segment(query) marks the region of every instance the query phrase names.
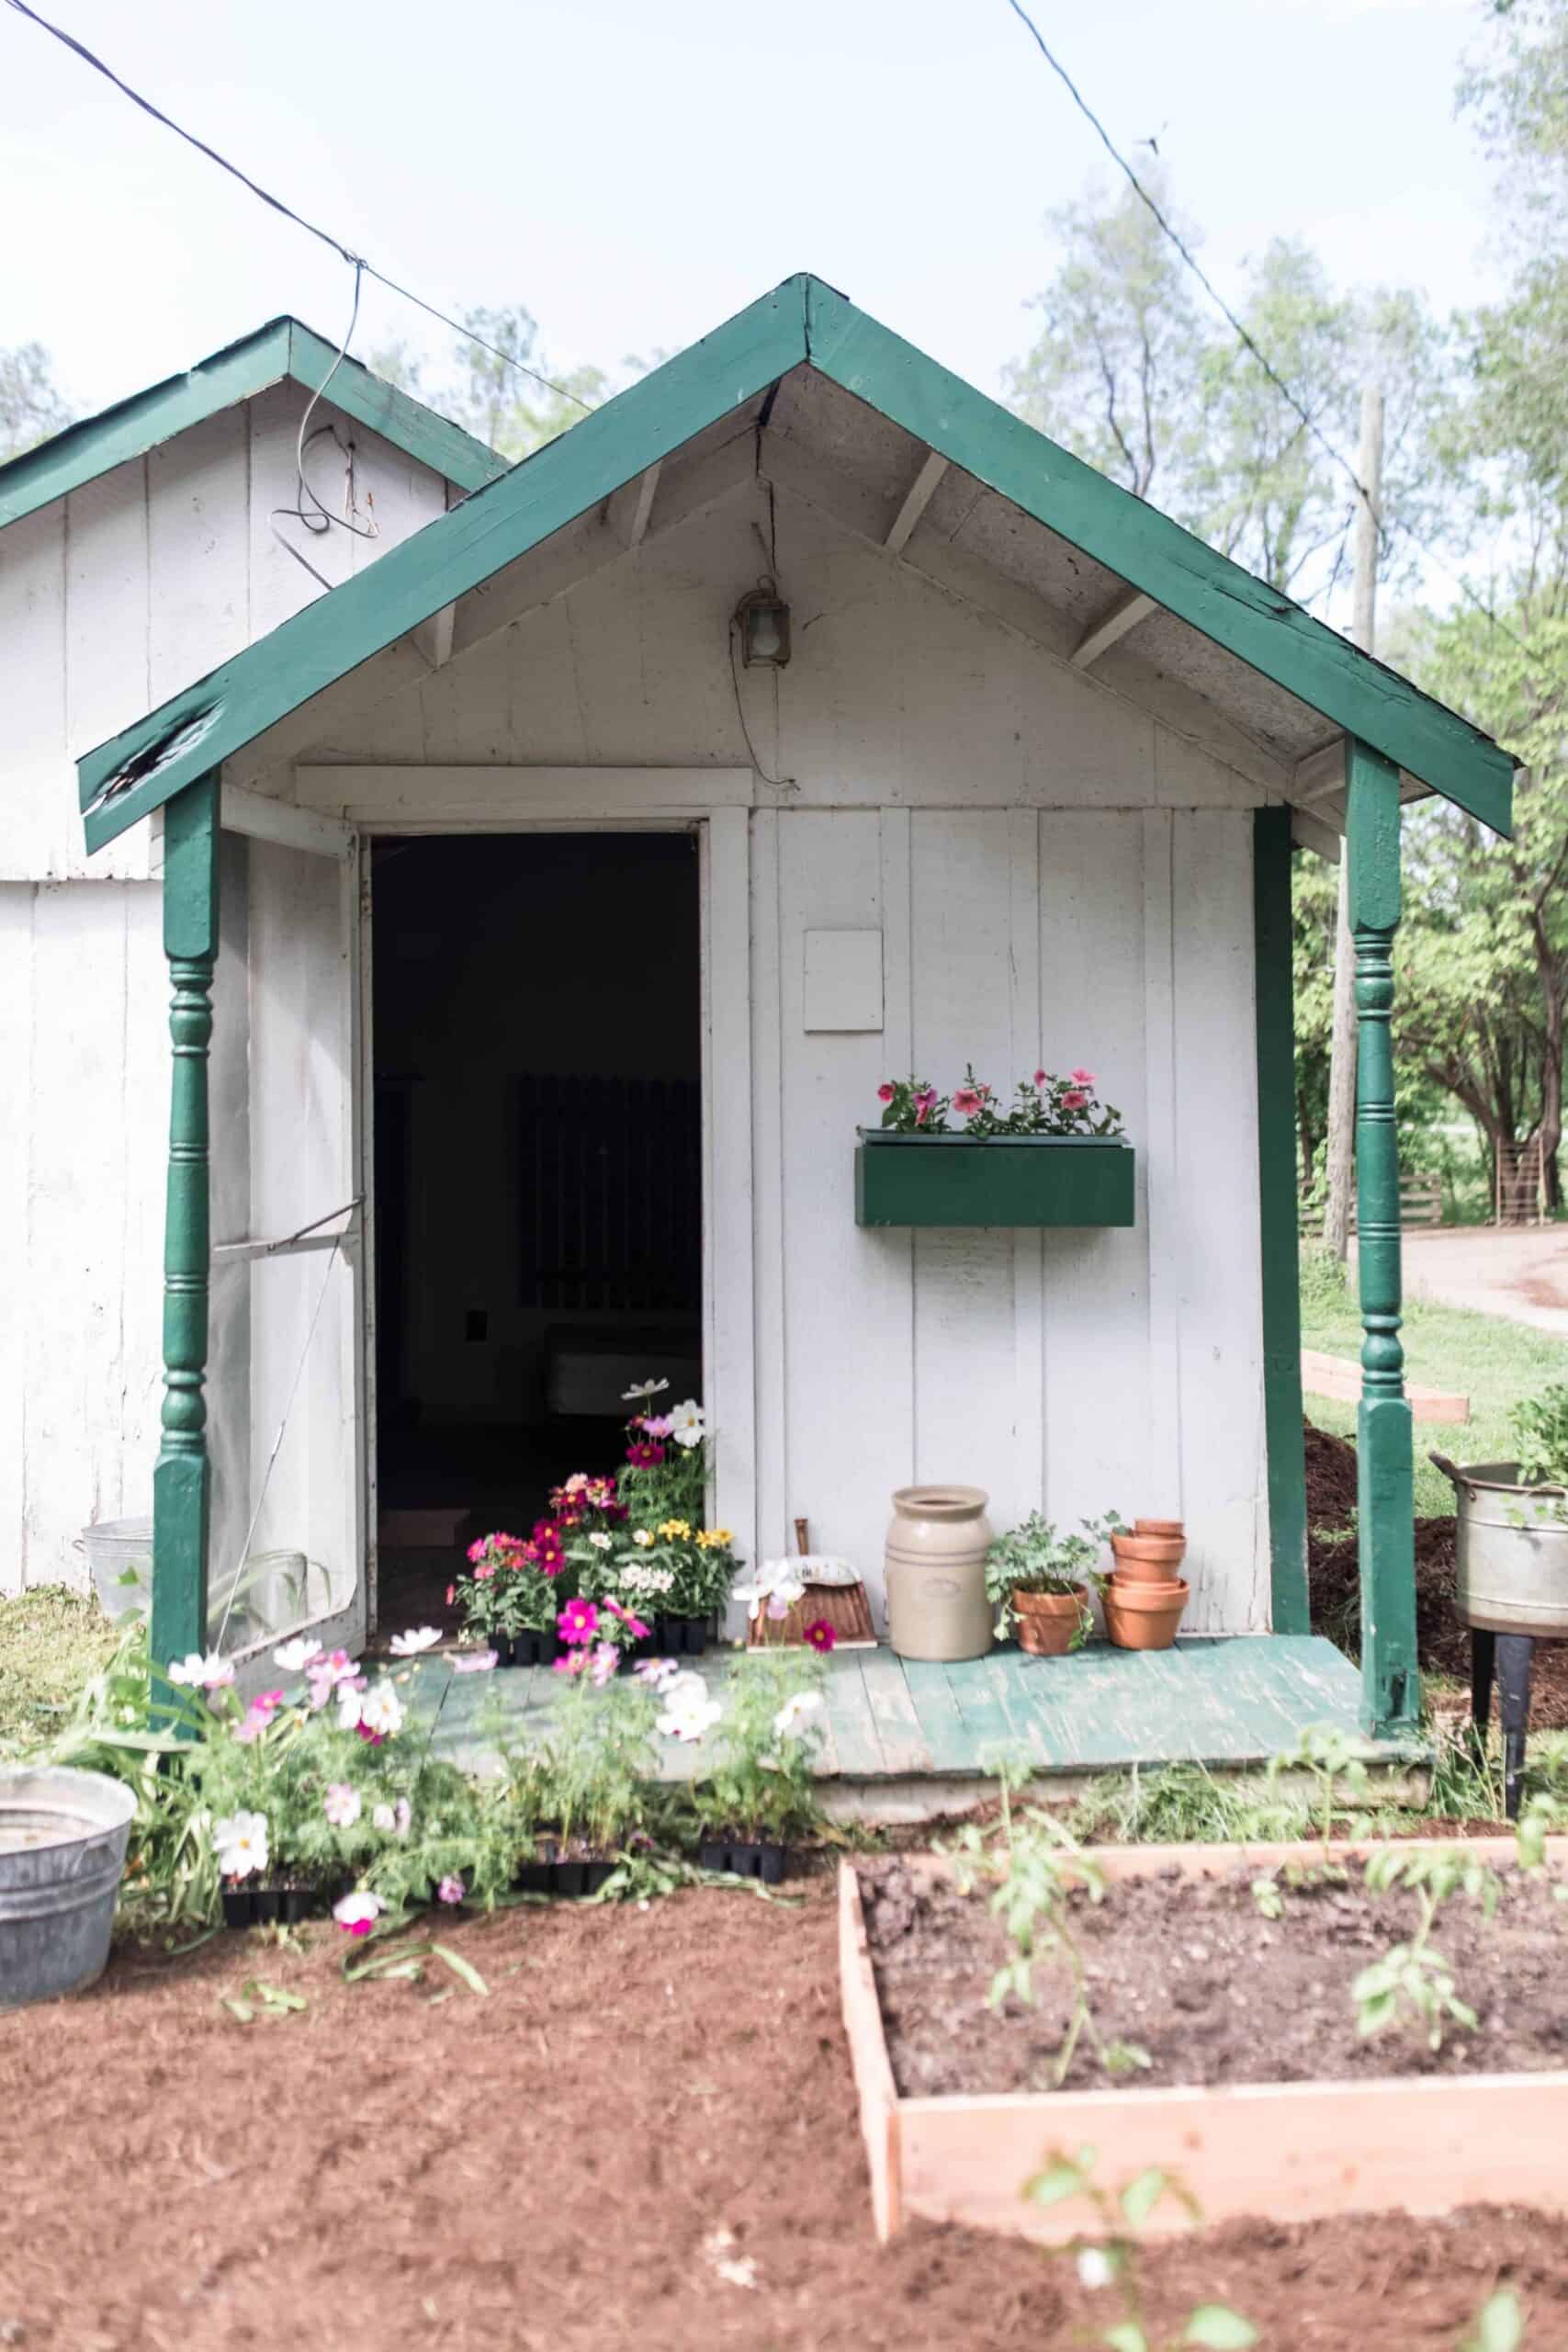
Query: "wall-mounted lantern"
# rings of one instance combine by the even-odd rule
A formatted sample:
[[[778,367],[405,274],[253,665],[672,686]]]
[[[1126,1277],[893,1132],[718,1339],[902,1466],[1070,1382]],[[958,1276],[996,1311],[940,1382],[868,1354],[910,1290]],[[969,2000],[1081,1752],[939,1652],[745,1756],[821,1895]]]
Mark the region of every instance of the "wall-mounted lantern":
[[[745,666],[785,667],[790,660],[790,606],[779,597],[775,582],[764,580],[758,588],[740,599],[733,617],[739,633],[742,659]]]

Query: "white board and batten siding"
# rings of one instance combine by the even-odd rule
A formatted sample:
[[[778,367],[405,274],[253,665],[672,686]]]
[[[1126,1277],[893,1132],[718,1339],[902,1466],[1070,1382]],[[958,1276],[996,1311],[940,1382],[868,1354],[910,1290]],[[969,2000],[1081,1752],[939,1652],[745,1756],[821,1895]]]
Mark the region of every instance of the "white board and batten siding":
[[[912,1479],[968,1480],[988,1488],[998,1526],[1038,1506],[1060,1522],[1105,1510],[1185,1516],[1190,1533],[1190,1630],[1259,1631],[1269,1619],[1253,987],[1252,820],[1269,786],[782,490],[771,501],[753,484],[617,559],[420,683],[337,723],[265,787],[370,825],[413,830],[686,822],[708,824],[710,1005],[710,1399],[718,1419],[719,1509],[750,1551],[784,1553],[805,1516],[815,1545],[853,1558],[878,1596],[890,1490]],[[914,1070],[948,1088],[968,1061],[1001,1090],[1038,1065],[1091,1068],[1138,1150],[1137,1224],[1130,1231],[865,1232],[853,1223],[853,1130],[876,1119],[878,1081]],[[797,616],[790,669],[730,676],[728,616],[756,571],[758,530],[773,533],[777,572]],[[807,934],[876,933],[881,946],[881,1026],[822,1027],[820,973],[838,969],[861,1001],[863,945],[822,959]]]
[[[295,504],[295,440],[307,393],[289,382],[219,413],[0,531],[0,678],[4,684],[4,825],[0,827],[0,1204],[9,1245],[6,1311],[0,1318],[0,1591],[85,1576],[76,1536],[89,1521],[149,1511],[161,1385],[161,1276],[168,1103],[167,987],[151,828],[139,825],[88,861],[78,809],[73,760],[319,595],[320,586],[276,541],[271,510]],[[355,493],[378,518],[378,539],[299,537],[318,571],[342,579],[446,509],[447,483],[362,426],[319,408],[355,444]],[[327,504],[342,503],[344,458],[320,441],[311,469]]]

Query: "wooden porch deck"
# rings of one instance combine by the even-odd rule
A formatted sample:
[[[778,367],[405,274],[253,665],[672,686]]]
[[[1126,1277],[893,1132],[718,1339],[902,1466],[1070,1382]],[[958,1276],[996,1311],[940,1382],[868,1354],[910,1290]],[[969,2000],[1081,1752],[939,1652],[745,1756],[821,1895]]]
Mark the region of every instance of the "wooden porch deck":
[[[887,1820],[919,1816],[972,1800],[988,1765],[1006,1748],[1031,1754],[1038,1779],[1069,1786],[1110,1771],[1190,1760],[1217,1770],[1258,1770],[1294,1749],[1305,1727],[1328,1724],[1354,1736],[1359,1728],[1359,1674],[1333,1645],[1320,1636],[1262,1635],[1233,1638],[1191,1637],[1167,1653],[1134,1653],[1095,1645],[1066,1659],[1042,1660],[1002,1648],[983,1659],[945,1666],[901,1660],[888,1649],[836,1652],[827,1662],[827,1735],[818,1769],[829,1810]],[[482,1764],[479,1722],[488,1697],[497,1696],[523,1727],[542,1720],[554,1677],[547,1668],[497,1674],[423,1679],[442,1701],[434,1746],[456,1760]],[[660,1777],[677,1781],[701,1772],[703,1748],[663,1742]],[[1418,1752],[1367,1744],[1365,1754],[1397,1769],[1419,1762]],[[699,1662],[708,1680],[720,1679],[733,1653],[722,1648]]]

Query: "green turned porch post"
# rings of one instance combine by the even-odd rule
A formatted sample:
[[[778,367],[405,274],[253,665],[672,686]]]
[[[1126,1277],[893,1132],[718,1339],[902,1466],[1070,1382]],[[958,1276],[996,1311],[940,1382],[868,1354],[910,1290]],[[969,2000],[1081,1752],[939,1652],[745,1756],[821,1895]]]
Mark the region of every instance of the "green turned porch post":
[[[172,986],[170,1025],[173,1057],[164,1260],[163,1437],[153,1477],[154,1524],[151,1648],[158,1665],[207,1647],[207,1562],[210,1474],[205,1438],[209,1236],[208,1057],[212,1026],[211,994],[218,942],[220,776],[214,771],[167,803],[164,831],[164,937]]]
[[[1363,1729],[1379,1737],[1409,1733],[1419,1722],[1421,1698],[1416,1650],[1412,1420],[1403,1374],[1399,1182],[1392,1032],[1393,935],[1400,917],[1400,808],[1398,770],[1381,754],[1354,738],[1348,744],[1348,825],[1349,921],[1355,954],[1358,1059],[1356,1129],[1359,1285],[1363,1337],[1358,1455]]]

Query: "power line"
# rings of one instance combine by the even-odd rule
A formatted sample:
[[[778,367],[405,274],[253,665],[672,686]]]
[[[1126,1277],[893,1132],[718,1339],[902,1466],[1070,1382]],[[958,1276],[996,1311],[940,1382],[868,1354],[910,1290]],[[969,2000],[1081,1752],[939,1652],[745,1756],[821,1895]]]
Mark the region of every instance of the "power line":
[[[1007,4],[1028,30],[1038,49],[1133,189],[1230,325],[1237,338],[1332,461],[1347,475],[1358,496],[1382,521],[1354,466],[1327,437],[1214,286],[1189,245],[1120,150],[1060,61],[1056,58],[1021,0],[1007,0]],[[1396,518],[1395,526],[1460,591],[1486,619],[1533,662],[1529,645],[1443,558],[1423,541],[1409,525]]]
[[[130,85],[85,44],[22,0],[7,0],[13,9],[41,28],[113,85],[136,107],[241,183],[258,200],[326,245],[354,269],[374,278],[390,291],[416,306],[459,336],[487,351],[550,392],[591,413],[594,404],[549,379],[392,279],[328,231],[305,218],[281,198],[268,191],[211,145],[177,122]]]

